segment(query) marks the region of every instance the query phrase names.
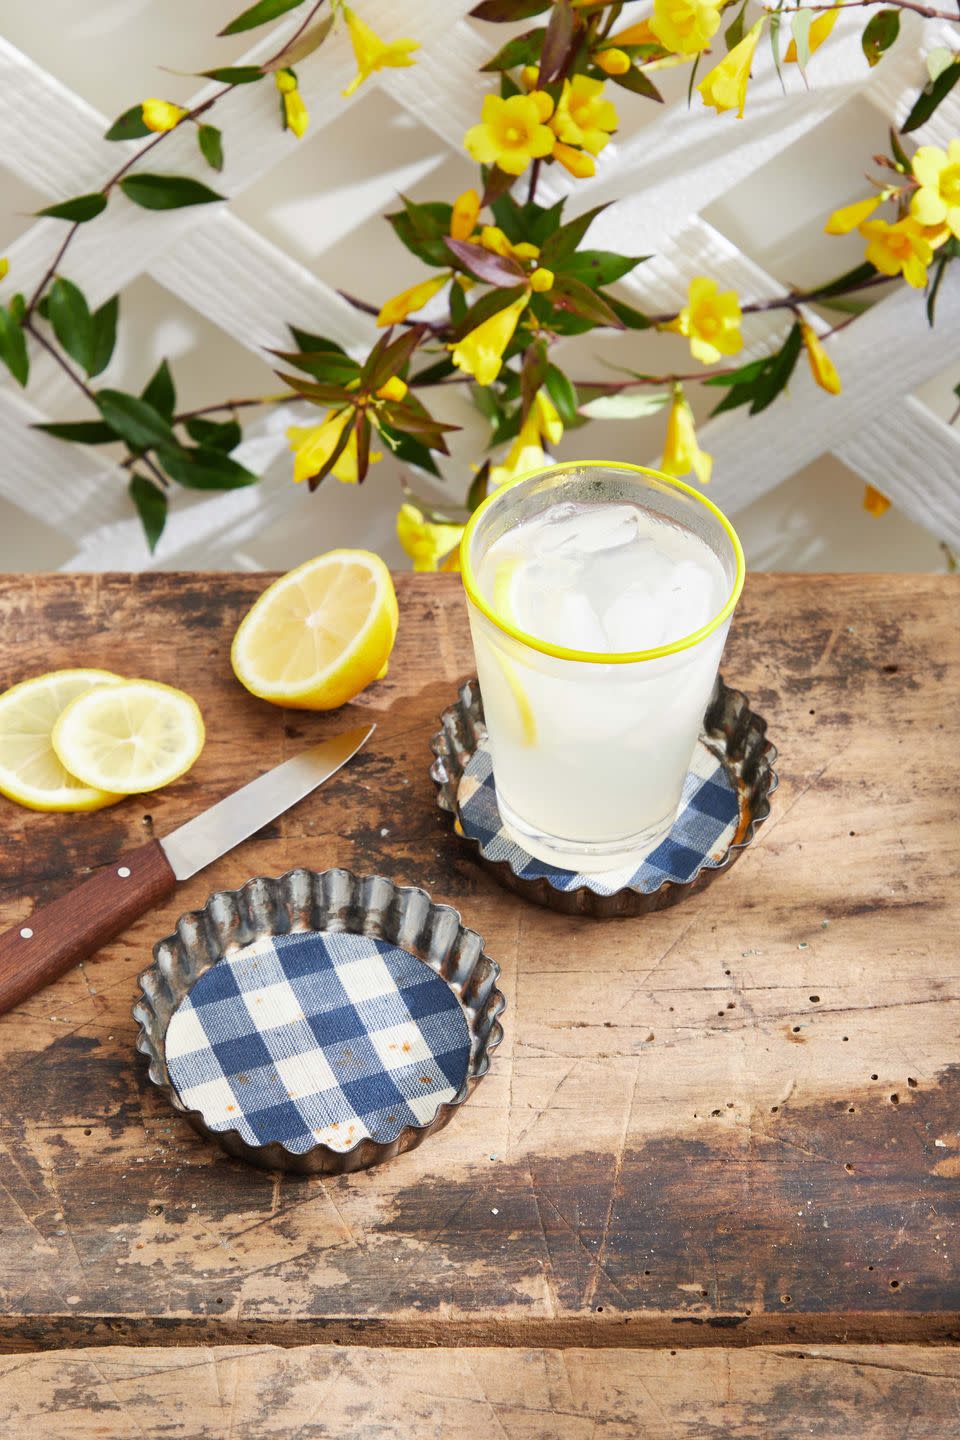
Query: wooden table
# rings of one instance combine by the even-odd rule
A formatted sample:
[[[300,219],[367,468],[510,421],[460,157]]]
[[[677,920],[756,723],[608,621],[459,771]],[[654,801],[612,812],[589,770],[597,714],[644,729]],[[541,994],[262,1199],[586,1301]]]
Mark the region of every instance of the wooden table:
[[[473,663],[457,577],[400,577],[401,630],[387,680],[332,717],[281,711],[252,699],[232,680],[227,649],[235,623],[266,582],[260,575],[49,576],[0,581],[3,685],[61,664],[97,665],[152,676],[192,690],[207,716],[208,746],[193,772],[165,792],[87,816],[43,816],[2,805],[1,921],[9,925],[144,834],[163,834],[261,769],[362,717],[378,720],[376,739],[328,786],[194,880],[94,959],[0,1021],[0,1415],[3,1435],[233,1437],[510,1437],[893,1435],[958,1436],[960,1109],[956,766],[960,585],[950,577],[752,576],[733,627],[723,669],[767,717],[782,759],[773,816],[737,867],[698,897],[640,921],[598,922],[551,915],[502,892],[455,841],[426,774],[435,719]],[[503,966],[506,1039],[477,1093],[444,1133],[385,1168],[326,1182],[262,1174],[227,1159],[199,1139],[147,1083],[129,1007],[152,943],[211,891],[300,864],[383,872],[457,906]]]

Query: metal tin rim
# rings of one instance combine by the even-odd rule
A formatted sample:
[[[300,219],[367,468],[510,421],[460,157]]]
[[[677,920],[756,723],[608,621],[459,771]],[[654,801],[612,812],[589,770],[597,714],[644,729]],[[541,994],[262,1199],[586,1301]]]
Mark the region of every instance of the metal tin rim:
[[[566,462],[532,471],[487,497],[472,514],[465,528],[460,545],[461,572],[465,591],[470,601],[497,629],[531,649],[557,659],[595,664],[627,664],[644,662],[677,654],[698,644],[720,627],[732,614],[742,591],[745,577],[745,558],[740,540],[731,522],[720,509],[697,490],[672,476],[652,469],[623,462],[582,460]],[[635,652],[589,652],[556,645],[533,636],[496,613],[483,596],[474,576],[470,555],[472,538],[482,517],[506,495],[515,493],[518,486],[553,475],[592,467],[651,477],[668,488],[680,491],[697,502],[719,521],[732,545],[736,560],[736,573],[731,591],[721,610],[698,630],[669,644]]]
[[[742,803],[740,828],[719,864],[708,866],[704,863],[688,882],[666,880],[654,891],[646,892],[630,885],[606,897],[586,887],[562,892],[545,877],[523,878],[508,860],[491,860],[483,855],[479,842],[464,833],[459,820],[457,794],[460,778],[485,731],[481,691],[475,677],[460,685],[458,701],[443,711],[440,730],[432,737],[431,748],[435,757],[429,773],[437,788],[437,806],[452,816],[457,835],[475,851],[481,863],[508,889],[548,908],[600,918],[633,917],[674,904],[727,870],[754,841],[758,830],[770,813],[770,799],[780,783],[774,767],[779,752],[766,737],[767,722],[751,709],[746,694],[728,686],[719,674],[705,715],[702,733],[715,750],[722,747],[723,757],[739,770],[738,789]]]
[[[214,1141],[224,1150],[261,1168],[307,1174],[336,1174],[367,1168],[413,1148],[447,1123],[489,1068],[491,1054],[504,1037],[499,1018],[507,1004],[497,985],[501,967],[485,953],[482,937],[462,924],[460,914],[450,906],[435,904],[423,888],[397,885],[383,876],[361,876],[340,868],[319,872],[300,867],[277,878],[257,876],[235,890],[213,892],[202,909],[181,914],[175,932],[153,945],[154,963],[139,976],[141,994],[132,1011],[140,1027],[135,1047],[149,1059],[149,1078],[201,1135]],[[201,1112],[187,1109],[174,1089],[167,1070],[164,1047],[169,1018],[196,980],[223,956],[268,935],[320,930],[365,934],[388,940],[422,959],[455,992],[469,1026],[471,1044],[466,1077],[454,1098],[441,1104],[433,1118],[421,1125],[407,1125],[392,1142],[365,1137],[343,1152],[320,1143],[303,1152],[290,1151],[280,1140],[253,1147],[234,1129],[216,1132],[208,1127]]]

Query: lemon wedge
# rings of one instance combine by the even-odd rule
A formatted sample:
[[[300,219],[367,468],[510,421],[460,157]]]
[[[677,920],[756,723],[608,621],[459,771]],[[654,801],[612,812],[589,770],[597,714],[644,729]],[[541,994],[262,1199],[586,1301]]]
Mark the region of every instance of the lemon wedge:
[[[533,708],[515,667],[496,647],[491,647],[517,708],[521,741],[527,747],[534,745],[537,737],[537,726]],[[501,562],[494,576],[492,601],[494,609],[509,623],[515,623],[515,613],[512,601],[512,589],[514,577],[519,561],[514,557]]]
[[[135,679],[91,689],[68,704],[53,727],[52,745],[62,765],[86,784],[123,795],[157,790],[188,771],[203,749],[205,734],[203,719],[196,702],[185,692],[152,680]]]
[[[267,587],[237,628],[230,657],[236,677],[251,693],[276,705],[325,711],[343,705],[384,673],[396,636],[399,614],[393,583],[387,567],[378,556],[363,550],[335,550],[300,565]]]
[[[0,793],[30,809],[49,812],[92,811],[114,803],[121,798],[120,794],[85,784],[63,766],[51,744],[52,731],[62,712],[72,701],[95,688],[119,683],[116,675],[99,669],[75,668],[47,673],[13,686],[0,696]]]

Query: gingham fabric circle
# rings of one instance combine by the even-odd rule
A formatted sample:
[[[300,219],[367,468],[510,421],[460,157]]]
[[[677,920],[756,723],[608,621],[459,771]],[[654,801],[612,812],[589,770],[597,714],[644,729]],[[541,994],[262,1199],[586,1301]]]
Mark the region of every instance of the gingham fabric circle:
[[[201,976],[170,1018],[164,1052],[171,1081],[183,1105],[199,1112],[213,1131],[235,1130],[252,1146],[279,1140],[290,1152],[301,1153],[320,1143],[342,1152],[368,1136],[380,1142],[392,1141],[408,1125],[422,1126],[433,1119],[441,1103],[453,1099],[467,1076],[471,1034],[455,993],[425,963],[391,943],[369,937],[334,932],[307,932],[272,937],[222,958]]]
[[[669,836],[641,861],[593,876],[562,869],[533,857],[505,832],[497,801],[491,752],[483,739],[468,762],[459,783],[457,799],[459,821],[465,834],[479,843],[483,856],[493,861],[506,861],[517,876],[523,879],[545,878],[556,889],[564,892],[586,888],[599,895],[610,896],[629,886],[650,894],[667,881],[688,883],[705,867],[719,866],[736,834],[739,821],[739,802],[735,785],[725,767],[701,737],[684,782],[679,813]]]

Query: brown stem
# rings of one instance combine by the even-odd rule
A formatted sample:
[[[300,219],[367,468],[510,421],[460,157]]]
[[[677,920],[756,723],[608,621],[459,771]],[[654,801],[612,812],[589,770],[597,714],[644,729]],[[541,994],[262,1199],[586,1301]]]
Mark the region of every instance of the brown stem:
[[[783,14],[803,10],[814,12],[868,7],[882,3],[917,13],[927,18],[939,18],[956,22],[959,15],[910,0],[845,0],[839,4],[785,5],[767,13]]]
[[[533,162],[531,169],[530,178],[527,196],[527,205],[534,204],[536,190],[540,172],[541,160],[537,157]]]
[[[227,83],[211,97],[188,110],[173,130],[159,132],[125,162],[104,184],[100,192],[107,196],[112,189],[140,160],[184,123],[195,119],[208,111],[237,86]],[[34,291],[27,305],[25,319],[29,321],[46,288],[57,269],[81,222],[75,222],[69,229],[52,262]],[[263,71],[271,64],[304,32],[326,0],[315,0],[302,23],[275,53],[263,62]]]
[[[741,308],[741,313],[747,314],[761,313],[782,308],[795,309],[804,303],[814,303],[822,297],[828,286],[822,286],[806,292],[792,292],[788,295],[744,304]],[[890,282],[893,277],[877,274],[849,287],[841,294],[850,294]],[[668,312],[647,317],[651,326],[668,324],[678,317],[676,313]]]
[[[298,400],[302,398],[294,392],[282,395],[246,398],[226,401],[209,405],[174,415],[172,423],[177,424],[196,418],[219,412],[228,411],[251,407]]]

